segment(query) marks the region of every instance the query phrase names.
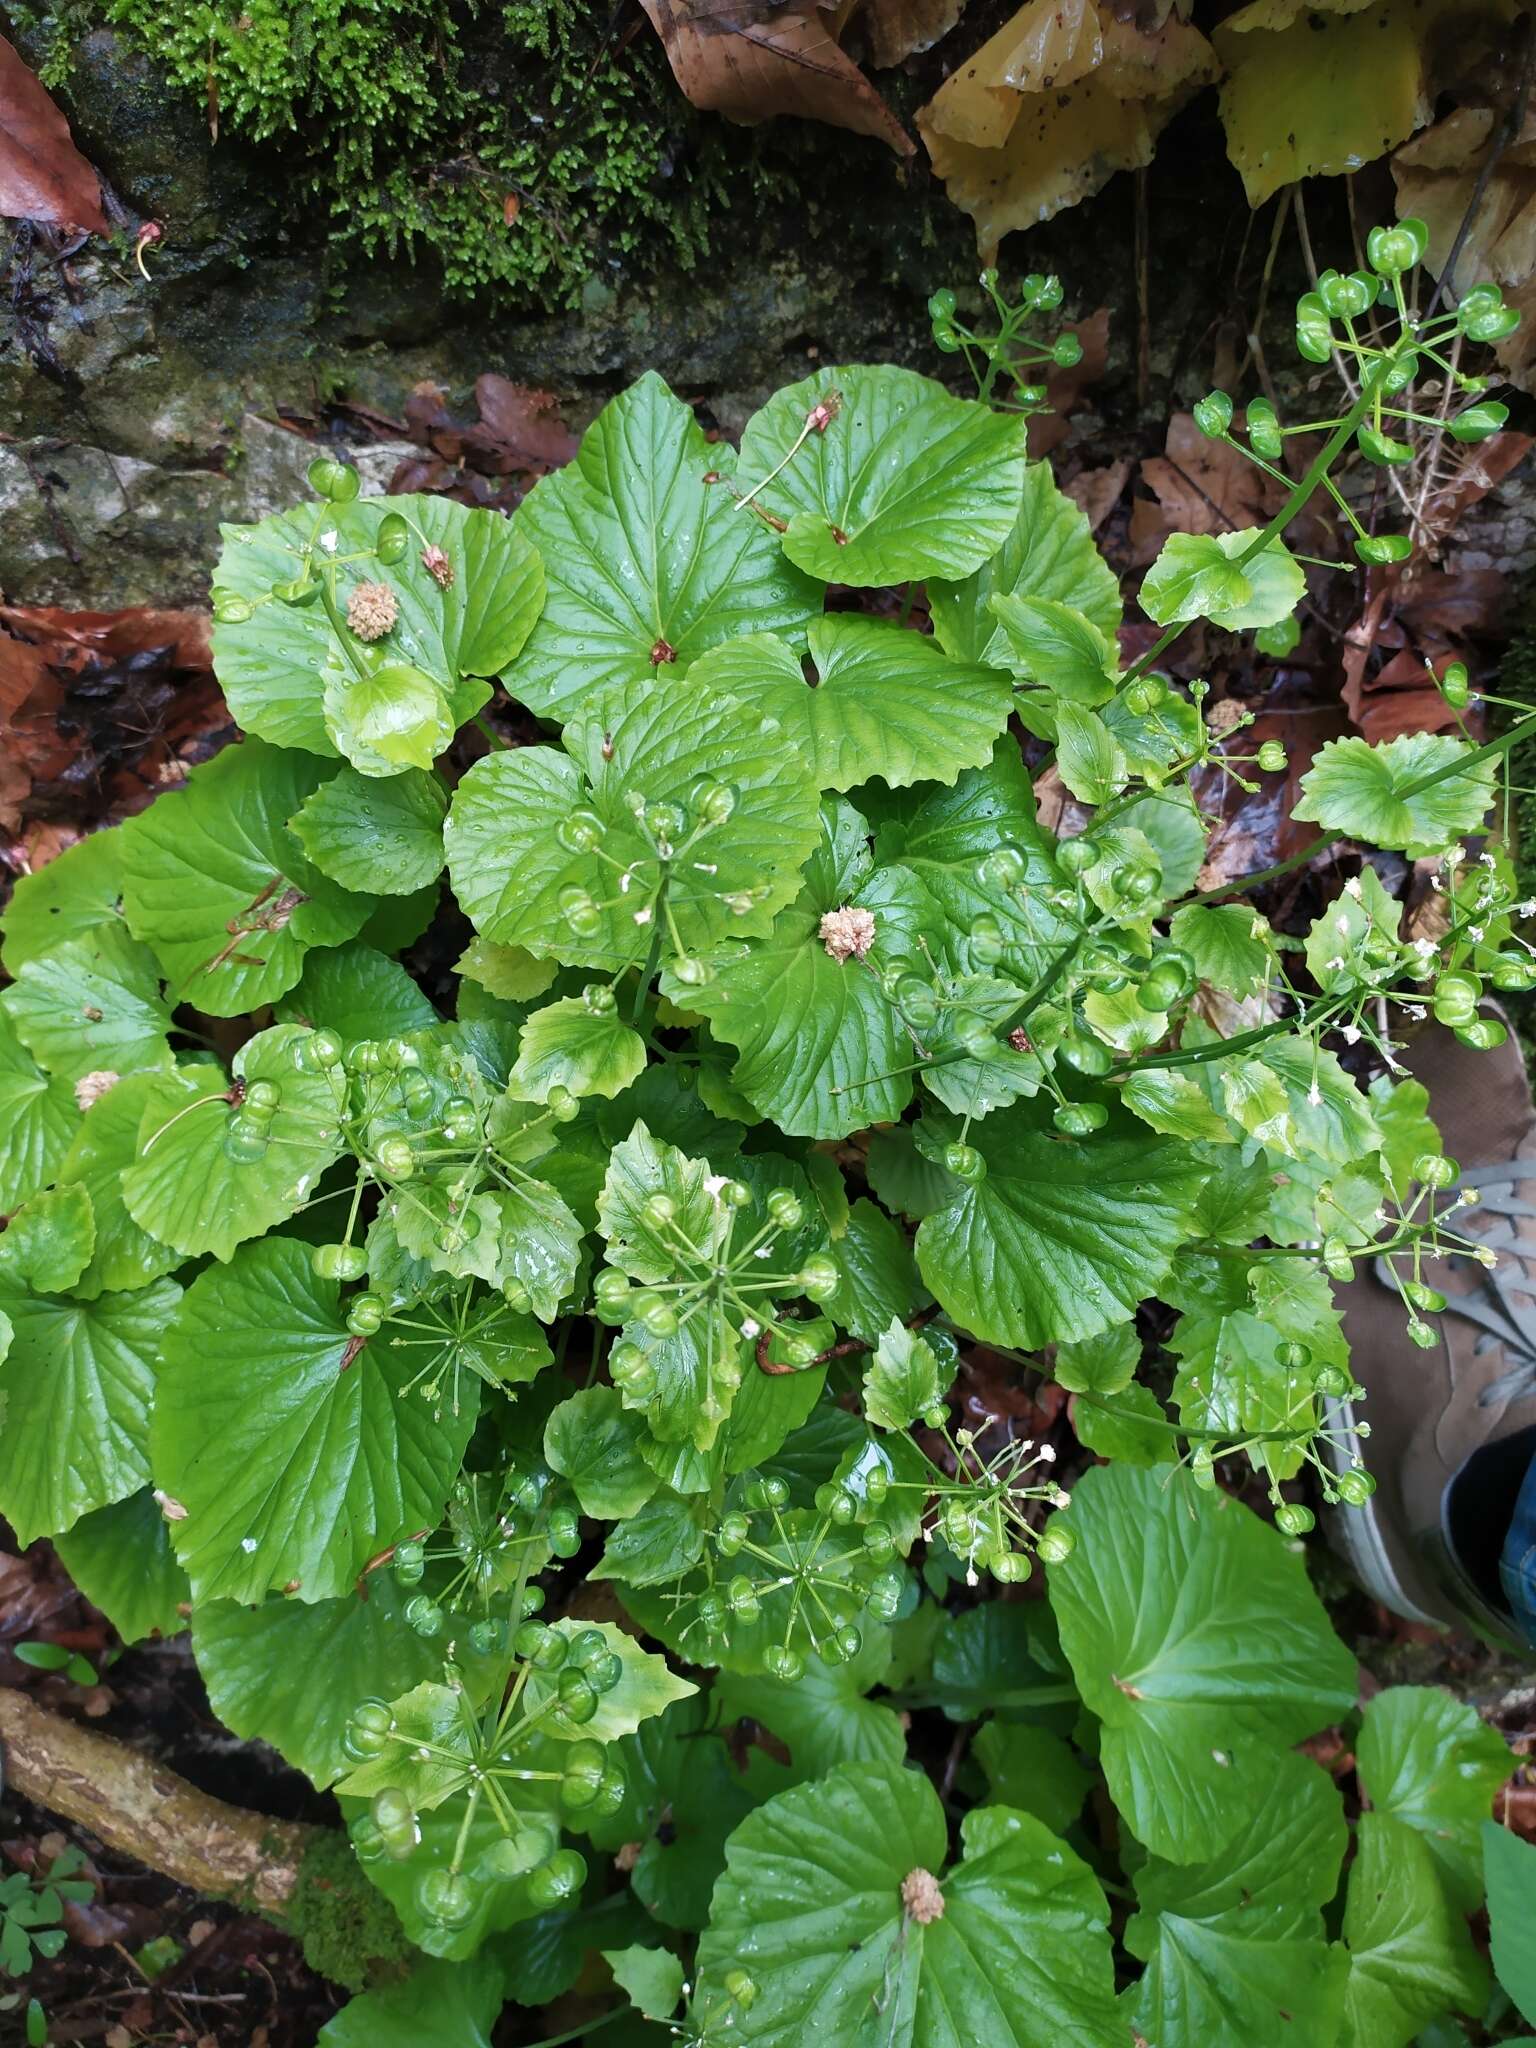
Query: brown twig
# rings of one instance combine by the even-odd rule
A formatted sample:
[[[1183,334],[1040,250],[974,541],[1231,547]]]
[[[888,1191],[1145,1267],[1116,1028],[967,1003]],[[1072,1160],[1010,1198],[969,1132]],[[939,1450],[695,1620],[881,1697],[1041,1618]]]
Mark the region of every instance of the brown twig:
[[[844,1340],[825,1349],[801,1366],[776,1363],[768,1356],[772,1338],[780,1330],[791,1326],[772,1322],[764,1328],[757,1339],[755,1356],[758,1367],[769,1375],[780,1376],[811,1369],[839,1358],[870,1352],[877,1347],[867,1341],[854,1338]],[[940,1312],[936,1302],[907,1320],[905,1327],[914,1331],[922,1328]]]

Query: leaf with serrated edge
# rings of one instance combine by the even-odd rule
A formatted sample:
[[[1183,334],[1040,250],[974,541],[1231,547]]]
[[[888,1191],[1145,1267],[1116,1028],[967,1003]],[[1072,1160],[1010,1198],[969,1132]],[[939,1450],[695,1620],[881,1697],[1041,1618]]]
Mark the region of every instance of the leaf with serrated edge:
[[[616,1685],[600,1696],[596,1713],[584,1722],[569,1721],[557,1710],[543,1720],[546,1731],[560,1741],[590,1739],[606,1743],[634,1733],[643,1723],[664,1711],[672,1702],[692,1696],[699,1688],[673,1674],[663,1657],[642,1649],[632,1636],[612,1622],[589,1623],[569,1618],[551,1623],[556,1632],[569,1638],[593,1626],[601,1633],[610,1653],[619,1659],[623,1671]],[[555,1679],[534,1668],[530,1673],[526,1698],[531,1714],[555,1688]]]
[[[93,833],[69,847],[44,865],[18,877],[0,923],[4,935],[0,958],[8,975],[17,976],[26,961],[37,958],[115,918],[121,891],[119,831],[113,829]]]
[[[128,928],[154,950],[178,997],[215,1016],[239,1016],[275,999],[298,980],[309,946],[341,944],[359,931],[373,907],[371,897],[346,892],[311,864],[285,823],[328,772],[304,756],[248,740],[195,769],[182,789],[166,793],[122,828],[123,889]]]
[[[349,765],[311,793],[287,823],[315,867],[346,889],[374,894],[407,895],[436,879],[444,865],[442,828],[449,796],[437,776],[416,771],[380,778],[365,777]]]
[[[477,1381],[465,1378],[456,1409],[437,1412],[419,1394],[404,1391],[408,1372],[390,1346],[390,1325],[361,1346],[347,1331],[335,1283],[313,1275],[308,1247],[291,1239],[273,1238],[245,1248],[230,1266],[212,1268],[193,1283],[164,1342],[152,1448],[156,1481],[187,1509],[173,1537],[198,1599],[260,1600],[269,1588],[290,1586],[307,1603],[347,1593],[370,1556],[407,1532],[434,1526],[472,1430],[477,1408]]]
[[[700,1942],[694,2014],[707,2024],[726,2015],[728,1972],[743,1967],[758,1986],[752,2004],[731,2010],[732,2035],[759,2048],[797,2048],[811,2040],[884,2048],[944,2048],[964,2040],[1005,2048],[1123,2048],[1126,2023],[1117,2015],[1104,1895],[1086,1865],[1033,1817],[1002,1806],[972,1810],[962,1824],[963,1861],[946,1873],[947,1827],[937,1796],[925,1776],[884,1761],[838,1765],[822,1778],[779,1795],[742,1822],[727,1843],[727,1868],[716,1884],[709,1928]],[[929,1915],[933,1892],[915,1872],[937,1883],[943,1913],[921,1919],[902,1905],[904,1884]]]
[[[160,1076],[150,1071],[124,1077],[90,1106],[58,1171],[59,1182],[80,1185],[89,1197],[96,1231],[90,1260],[72,1292],[87,1300],[108,1291],[137,1288],[173,1270],[183,1255],[146,1232],[129,1213],[124,1199],[123,1176],[138,1156],[140,1126],[147,1101],[160,1085]]]
[[[22,1545],[71,1527],[82,1515],[126,1498],[149,1481],[148,1443],[155,1360],[164,1330],[181,1297],[181,1288],[167,1278],[141,1289],[88,1302],[33,1294],[0,1280],[0,1310],[14,1329],[9,1350],[0,1367],[5,1426],[0,1433],[0,1506]]]
[[[876,778],[895,789],[929,779],[951,785],[961,769],[986,764],[1012,707],[1012,689],[1008,679],[990,668],[951,659],[933,639],[888,623],[838,613],[812,622],[808,642],[816,679],[808,683],[798,656],[785,642],[759,634],[728,642],[699,659],[690,678],[730,692],[777,719],[796,755],[812,767],[819,787],[843,792]]]
[[[244,1740],[267,1742],[322,1789],[354,1767],[343,1743],[353,1708],[364,1698],[395,1695],[441,1672],[441,1650],[410,1629],[401,1616],[405,1598],[390,1571],[371,1573],[363,1591],[350,1590],[339,1598],[309,1603],[275,1594],[253,1608],[225,1600],[199,1602],[192,1618],[192,1648],[213,1709],[225,1726]],[[324,1684],[294,1683],[298,1672],[324,1672]]]
[[[1465,1912],[1475,1911],[1483,1893],[1481,1827],[1488,1818],[1495,1797],[1518,1763],[1502,1736],[1481,1720],[1474,1707],[1434,1687],[1396,1686],[1376,1694],[1367,1705],[1356,1749],[1360,1779],[1374,1811],[1391,1814],[1420,1833],[1438,1866],[1447,1892]]]
[[[1215,2042],[1264,2042],[1294,2036],[1312,2048],[1334,2048],[1342,2019],[1347,1958],[1328,1942],[1321,1910],[1334,1895],[1348,1837],[1339,1792],[1315,1763],[1282,1751],[1274,1758],[1270,1778],[1236,1835],[1214,1862],[1177,1866],[1151,1857],[1135,1876],[1139,1911],[1126,1928],[1127,1946],[1148,1966],[1133,1996],[1136,2029],[1156,2048],[1207,2048]]]
[[[1292,812],[1295,819],[1312,821],[1371,845],[1404,851],[1412,860],[1437,853],[1481,825],[1493,800],[1497,765],[1493,760],[1469,761],[1474,750],[1463,740],[1444,735],[1410,732],[1377,747],[1357,737],[1331,741],[1320,749],[1301,781],[1302,796]],[[1407,793],[1434,774],[1445,777],[1416,794]]]
[[[889,969],[904,965],[929,977],[918,940],[925,931],[937,935],[941,921],[920,882],[900,866],[872,870],[858,814],[830,802],[824,814],[824,840],[794,904],[779,914],[769,938],[712,960],[710,979],[698,987],[664,976],[663,991],[708,1018],[714,1037],[738,1048],[730,1079],[760,1113],[789,1135],[827,1139],[898,1117],[912,1095],[916,1048],[883,981]],[[830,952],[819,928],[825,913],[850,908],[870,913],[874,937],[866,955],[839,959]]]
[[[543,1104],[555,1085],[578,1097],[595,1095],[612,1098],[629,1086],[645,1068],[647,1057],[644,1041],[611,1007],[606,1010],[592,1007],[584,997],[565,997],[535,1012],[522,1027],[518,1059],[509,1078],[509,1087],[521,1099]]]
[[[0,1008],[0,1209],[12,1210],[49,1183],[62,1160],[80,1123],[72,1085],[65,1077],[46,1075],[23,1046],[8,1015]]]
[[[451,585],[443,590],[413,551],[393,566],[367,560],[348,564],[337,577],[342,608],[356,582],[383,581],[395,595],[398,617],[385,642],[390,659],[420,667],[452,692],[455,722],[460,723],[485,701],[485,685],[476,678],[494,676],[518,654],[544,604],[544,576],[537,552],[503,515],[432,496],[358,498],[347,505],[304,505],[251,526],[227,525],[215,585],[257,603],[249,620],[214,624],[215,668],[233,714],[244,729],[280,746],[331,757],[336,750],[324,726],[321,679],[324,667],[341,653],[321,603],[293,606],[269,600],[271,585],[293,581],[307,559],[370,550],[383,519],[396,513],[409,519],[424,543],[444,550],[455,572]]]
[[[502,678],[511,694],[545,717],[571,717],[593,691],[649,673],[673,682],[706,650],[745,631],[784,633],[796,642],[821,606],[822,589],[784,559],[776,536],[761,519],[738,507],[729,481],[736,464],[728,444],[708,441],[689,410],[653,372],[609,403],[584,437],[576,463],[540,481],[521,503],[513,524],[544,556],[549,602],[517,664]]]
[[[103,1612],[125,1644],[156,1634],[167,1639],[185,1627],[191,1588],[174,1555],[164,1514],[150,1489],[145,1487],[121,1500],[87,1514],[51,1539],[65,1570],[91,1604]]]
[[[739,472],[756,504],[783,526],[782,545],[791,562],[826,580],[866,587],[931,576],[965,577],[1001,546],[1019,512],[1025,462],[1025,423],[1019,415],[998,415],[974,400],[957,399],[929,378],[892,366],[838,366],[824,369],[776,393],[748,423],[742,436]]]
[[[1085,1338],[1128,1319],[1167,1272],[1176,1251],[1193,1233],[1193,1208],[1208,1170],[1177,1142],[1149,1138],[1097,1136],[1086,1145],[1045,1135],[1029,1112],[1003,1109],[972,1130],[970,1139],[989,1169],[979,1182],[963,1184],[955,1202],[922,1220],[916,1239],[919,1268],[926,1283],[955,1322],[984,1340],[1030,1349],[1049,1341]]]
[[[1084,615],[1111,647],[1122,615],[1118,581],[1096,548],[1085,513],[1056,485],[1047,461],[1028,464],[1019,511],[997,551],[962,582],[929,581],[928,592],[936,636],[947,651],[958,658],[1004,669],[1011,668],[1009,639],[990,603],[994,595],[1007,594],[1065,604]]]
[[[727,695],[678,687],[638,683],[598,694],[595,708],[565,728],[565,751],[526,747],[477,762],[458,786],[445,832],[452,881],[461,906],[486,938],[575,964],[616,969],[645,957],[658,933],[696,952],[731,937],[761,934],[799,886],[798,868],[816,845],[819,828],[815,785],[772,721]],[[669,863],[638,823],[630,800],[680,805],[689,823]],[[569,852],[558,835],[572,811],[589,808],[602,823],[602,846],[590,852]],[[699,780],[717,780],[734,791],[734,806],[725,820],[709,825],[693,814]],[[571,889],[585,891],[599,911],[592,931],[577,931],[561,901]],[[666,907],[656,901],[664,873],[668,876]]]
[[[1214,1859],[1238,1832],[1261,1796],[1276,1755],[1347,1712],[1355,1700],[1355,1662],[1334,1636],[1299,1555],[1236,1500],[1167,1480],[1166,1475],[1114,1466],[1085,1472],[1073,1490],[1072,1524],[1078,1541],[1069,1558],[1049,1568],[1051,1602],[1082,1699],[1101,1722],[1101,1758],[1115,1804],[1132,1832],[1155,1854],[1179,1863]]]
[[[167,1036],[172,1014],[161,993],[161,974],[153,951],[134,940],[115,917],[25,963],[1,1001],[27,1048],[46,1070],[75,1080],[90,1072],[108,1070],[122,1074],[171,1063]]]
[[[159,1080],[144,1096],[136,1159],[123,1172],[123,1197],[130,1218],[152,1237],[191,1257],[207,1253],[226,1261],[240,1242],[265,1232],[299,1208],[341,1149],[337,1102],[327,1075],[298,1068],[294,1054],[310,1034],[301,1026],[282,1023],[249,1039],[234,1059],[236,1081],[270,1080],[281,1092],[265,1153],[257,1160],[235,1159],[226,1148],[226,1133],[236,1113],[223,1072],[205,1063],[184,1068]]]
[[[1406,2048],[1423,2026],[1453,2010],[1481,2013],[1489,1988],[1488,1968],[1475,1947],[1462,1912],[1446,1897],[1430,1847],[1414,1829],[1394,1815],[1366,1811],[1357,1825],[1357,1853],[1350,1871],[1343,1923],[1343,1939],[1351,1957],[1346,1993],[1345,2040],[1362,2048]]]

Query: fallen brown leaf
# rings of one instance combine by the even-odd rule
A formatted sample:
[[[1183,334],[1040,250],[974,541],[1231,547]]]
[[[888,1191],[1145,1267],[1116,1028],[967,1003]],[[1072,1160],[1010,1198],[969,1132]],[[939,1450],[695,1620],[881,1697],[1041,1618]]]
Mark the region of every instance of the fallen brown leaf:
[[[803,116],[883,140],[901,155],[913,155],[916,146],[871,84],[833,40],[817,0],[796,0],[777,8],[761,0],[642,0],[682,91],[695,106],[750,126],[777,115]]]
[[[1085,514],[1092,532],[1097,533],[1118,503],[1130,476],[1132,465],[1130,458],[1124,458],[1101,468],[1084,470],[1061,486]]]
[[[10,43],[0,35],[0,215],[34,220],[60,227],[109,234],[112,228],[103,210],[100,179],[74,145],[64,115]]]
[[[1148,33],[1088,0],[1034,0],[946,83],[917,117],[934,166],[954,203],[973,217],[982,260],[991,262],[1005,233],[1035,225],[1100,190],[1115,171],[1149,163],[1157,134],[1191,95],[1217,75],[1215,55],[1203,34],[1171,14],[1158,30]]]
[[[868,44],[869,62],[877,69],[890,68],[932,47],[957,24],[966,0],[863,0],[863,4],[841,10],[862,32]],[[842,20],[838,25],[841,42]]]
[[[1086,391],[1104,375],[1107,367],[1110,315],[1108,307],[1100,307],[1091,315],[1062,330],[1076,335],[1083,348],[1077,364],[1052,368],[1046,378],[1048,412],[1033,416],[1028,423],[1027,450],[1030,459],[1039,459],[1067,439],[1069,415],[1083,402]]]
[[[1264,524],[1278,509],[1284,497],[1280,487],[1233,448],[1203,436],[1189,413],[1175,413],[1169,421],[1163,457],[1149,457],[1141,464],[1140,479],[1154,495],[1133,502],[1130,525],[1132,566],[1145,566],[1154,559],[1171,532],[1215,534]]]

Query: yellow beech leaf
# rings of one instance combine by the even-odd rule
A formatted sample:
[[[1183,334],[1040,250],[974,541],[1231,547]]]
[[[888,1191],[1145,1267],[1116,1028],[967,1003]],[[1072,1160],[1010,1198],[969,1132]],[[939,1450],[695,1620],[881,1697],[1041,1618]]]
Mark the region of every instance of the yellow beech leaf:
[[[1092,0],[1032,0],[956,70],[917,118],[923,131],[976,149],[995,150],[1005,143],[1021,110],[1021,95],[1070,85],[1096,68],[1103,52],[1100,16]]]
[[[1502,286],[1506,303],[1522,311],[1522,326],[1495,347],[1495,355],[1509,379],[1527,391],[1536,383],[1536,109],[1528,110],[1520,136],[1499,154],[1482,186],[1482,195],[1459,252],[1453,284],[1458,297],[1476,283],[1487,280]],[[1400,214],[1421,216],[1430,232],[1425,266],[1439,278],[1494,143],[1495,115],[1487,109],[1461,108],[1397,151],[1392,163]]]
[[[1005,233],[1037,224],[1099,190],[1116,171],[1149,163],[1157,135],[1188,97],[1216,74],[1213,50],[1199,32],[1171,15],[1156,34],[1145,34],[1130,24],[1108,19],[1100,25],[1098,62],[1093,70],[1065,88],[1011,95],[1017,108],[1001,147],[968,146],[934,127],[925,113],[918,117],[937,174],[945,181],[950,199],[974,218],[982,260],[991,261]]]
[[[1401,144],[1430,118],[1435,87],[1430,67],[1433,33],[1443,17],[1454,12],[1461,37],[1470,11],[1455,0],[1254,0],[1212,31],[1216,49],[1227,70],[1220,101],[1230,158],[1241,174],[1250,204],[1256,207],[1279,188],[1304,176],[1350,172]],[[1470,15],[1507,19],[1514,0],[1474,0]]]

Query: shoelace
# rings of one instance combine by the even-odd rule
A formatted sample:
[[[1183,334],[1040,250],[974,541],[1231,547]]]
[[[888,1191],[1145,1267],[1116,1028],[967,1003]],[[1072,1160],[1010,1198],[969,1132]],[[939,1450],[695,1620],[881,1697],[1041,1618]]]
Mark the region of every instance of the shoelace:
[[[1478,1233],[1480,1242],[1497,1252],[1511,1254],[1492,1269],[1477,1265],[1481,1288],[1449,1296],[1444,1314],[1455,1314],[1478,1326],[1482,1332],[1473,1345],[1477,1357],[1500,1345],[1514,1362],[1509,1371],[1485,1388],[1478,1400],[1480,1408],[1536,1397],[1536,1280],[1521,1258],[1536,1261],[1536,1232],[1521,1233],[1520,1222],[1536,1218],[1536,1204],[1518,1198],[1519,1183],[1536,1179],[1536,1160],[1519,1158],[1462,1172],[1458,1186],[1480,1190],[1479,1213],[1498,1219],[1496,1227]],[[1396,1292],[1389,1263],[1385,1258],[1375,1261],[1376,1276]],[[1463,1270],[1469,1262],[1467,1255],[1454,1253],[1448,1262]]]

